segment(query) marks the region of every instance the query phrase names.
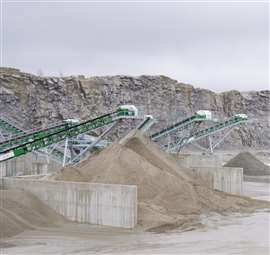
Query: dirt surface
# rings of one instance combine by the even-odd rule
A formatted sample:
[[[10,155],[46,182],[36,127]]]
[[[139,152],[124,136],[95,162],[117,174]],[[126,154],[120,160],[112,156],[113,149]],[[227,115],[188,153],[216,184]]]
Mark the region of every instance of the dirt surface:
[[[239,167],[243,168],[244,175],[251,176],[257,176],[270,175],[270,167],[259,160],[253,155],[249,152],[241,152],[224,165],[224,166],[229,167]]]
[[[0,237],[2,238],[15,235],[24,231],[25,230],[34,229],[38,227],[56,227],[59,223],[63,223],[64,219],[51,209],[44,204],[38,199],[30,193],[20,190],[0,190],[0,199],[1,203],[0,210]]]
[[[74,169],[66,167],[51,177],[50,179],[70,181],[81,181],[101,183],[123,184],[138,185],[138,226],[145,230],[156,231],[164,231],[178,227],[185,229],[193,228],[199,226],[199,215],[205,212],[217,212],[221,213],[232,212],[249,212],[259,208],[268,207],[269,203],[260,202],[247,198],[231,195],[221,192],[208,189],[207,187],[196,184],[193,180],[184,173],[184,169],[180,168],[175,159],[163,151],[149,139],[140,135],[138,131],[132,131],[128,135],[118,142],[113,144],[97,155],[83,162]]]
[[[63,254],[67,255],[76,254],[80,255],[99,254],[171,254],[216,255],[234,254],[243,255],[269,255],[269,213],[265,212],[258,212],[251,215],[239,215],[221,216],[219,215],[207,216],[202,217],[206,227],[192,231],[184,232],[176,230],[165,233],[155,234],[147,232],[126,232],[116,229],[85,225],[73,224],[68,224],[60,228],[55,229],[51,228],[45,231],[28,231],[9,239],[4,240],[1,247],[4,255],[22,254],[27,255]]]
[[[269,226],[270,214],[266,210],[262,210],[253,214],[235,214],[223,216],[219,214],[202,215],[199,217],[204,227],[191,231],[183,232],[178,229],[164,233],[156,234],[145,232],[108,227],[69,223],[57,228],[51,228],[39,230],[28,230],[21,234],[11,238],[4,238],[0,244],[0,250],[4,254],[8,254],[12,255],[17,254],[37,255],[50,254],[78,254],[82,255],[91,254],[190,254],[198,255],[207,254],[234,254],[253,255],[257,254],[264,255],[268,255],[270,250],[269,245]],[[262,183],[244,183],[244,194],[259,199],[265,199],[269,200],[269,185]]]

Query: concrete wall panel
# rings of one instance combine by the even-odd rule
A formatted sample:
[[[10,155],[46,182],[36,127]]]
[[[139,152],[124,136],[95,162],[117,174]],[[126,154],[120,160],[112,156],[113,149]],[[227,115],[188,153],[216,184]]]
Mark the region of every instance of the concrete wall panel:
[[[181,166],[186,167],[221,167],[223,164],[223,156],[220,154],[209,154],[211,155],[205,154],[206,155],[198,154],[181,154],[181,158],[178,161]]]
[[[242,168],[220,167],[193,167],[187,170],[190,175],[199,183],[208,187],[212,189],[215,189],[229,193],[241,195],[242,194],[243,180],[243,170]]]
[[[25,175],[33,175],[46,174],[51,173],[56,171],[62,167],[61,164],[60,164],[48,159],[46,156],[34,154],[35,153],[30,153],[23,156],[6,161],[0,163],[0,177],[22,176]]]
[[[65,217],[70,220],[82,223],[87,223],[128,228],[134,228],[137,222],[137,186],[131,185],[121,185],[93,183],[71,182],[37,180],[13,178],[3,178],[2,184],[6,188],[17,188],[26,190],[37,196],[40,200]]]

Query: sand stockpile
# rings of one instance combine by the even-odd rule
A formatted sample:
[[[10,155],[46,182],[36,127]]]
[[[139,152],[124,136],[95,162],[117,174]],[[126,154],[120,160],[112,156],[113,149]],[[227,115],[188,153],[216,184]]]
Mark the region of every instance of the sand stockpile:
[[[51,209],[45,205],[38,199],[30,193],[20,190],[0,190],[0,199],[1,203],[0,210],[0,238],[9,237],[18,234],[28,229],[34,229],[38,227],[51,227],[56,226],[64,221],[64,219]]]
[[[90,182],[120,184],[128,184],[137,185],[138,189],[138,223],[143,229],[152,230],[164,230],[180,226],[185,227],[191,226],[198,218],[201,213],[213,211],[217,212],[236,211],[248,211],[258,207],[265,207],[267,203],[261,203],[247,198],[243,198],[226,194],[221,192],[211,190],[206,187],[198,185],[180,169],[175,159],[163,151],[149,139],[141,136],[138,131],[132,131],[123,139],[107,148],[97,155],[83,162],[75,168],[64,168],[51,178],[55,180],[75,181],[77,180]]]
[[[242,152],[240,153],[224,165],[227,167],[239,167],[243,168],[244,175],[253,176],[257,176],[270,175],[270,167],[266,165],[250,153],[248,152]]]

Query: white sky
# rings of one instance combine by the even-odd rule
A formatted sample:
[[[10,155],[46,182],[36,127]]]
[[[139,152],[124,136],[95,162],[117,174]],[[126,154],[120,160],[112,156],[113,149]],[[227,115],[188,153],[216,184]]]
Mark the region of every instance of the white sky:
[[[218,91],[233,89],[242,90],[256,90],[268,88],[268,72],[269,14],[268,3],[233,2],[229,3],[219,2],[196,2],[162,3],[154,2],[150,3],[92,2],[45,2],[34,1],[26,2],[21,1],[13,2],[3,0],[2,14],[3,54],[2,58],[4,66],[15,67],[27,72],[36,73],[40,70],[47,75],[57,75],[83,74],[87,76],[125,74],[130,75],[153,74],[162,74],[186,83]]]

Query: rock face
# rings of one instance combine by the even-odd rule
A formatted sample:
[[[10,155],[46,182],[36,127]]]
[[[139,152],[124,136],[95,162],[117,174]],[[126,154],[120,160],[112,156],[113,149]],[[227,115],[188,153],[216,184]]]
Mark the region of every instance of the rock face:
[[[82,119],[93,118],[101,114],[114,110],[120,104],[135,104],[143,114],[152,114],[158,121],[152,131],[158,130],[193,113],[198,110],[211,110],[216,118],[225,118],[238,113],[244,113],[249,116],[250,122],[231,132],[222,146],[228,148],[252,147],[263,149],[269,148],[270,142],[269,123],[268,119],[270,91],[255,91],[247,92],[231,91],[220,93],[215,93],[209,90],[194,87],[163,76],[140,76],[136,77],[124,76],[109,76],[84,78],[84,76],[56,77],[41,77],[21,72],[17,69],[7,68],[0,68],[0,112],[18,121],[26,128],[30,128],[69,118],[78,118]]]

